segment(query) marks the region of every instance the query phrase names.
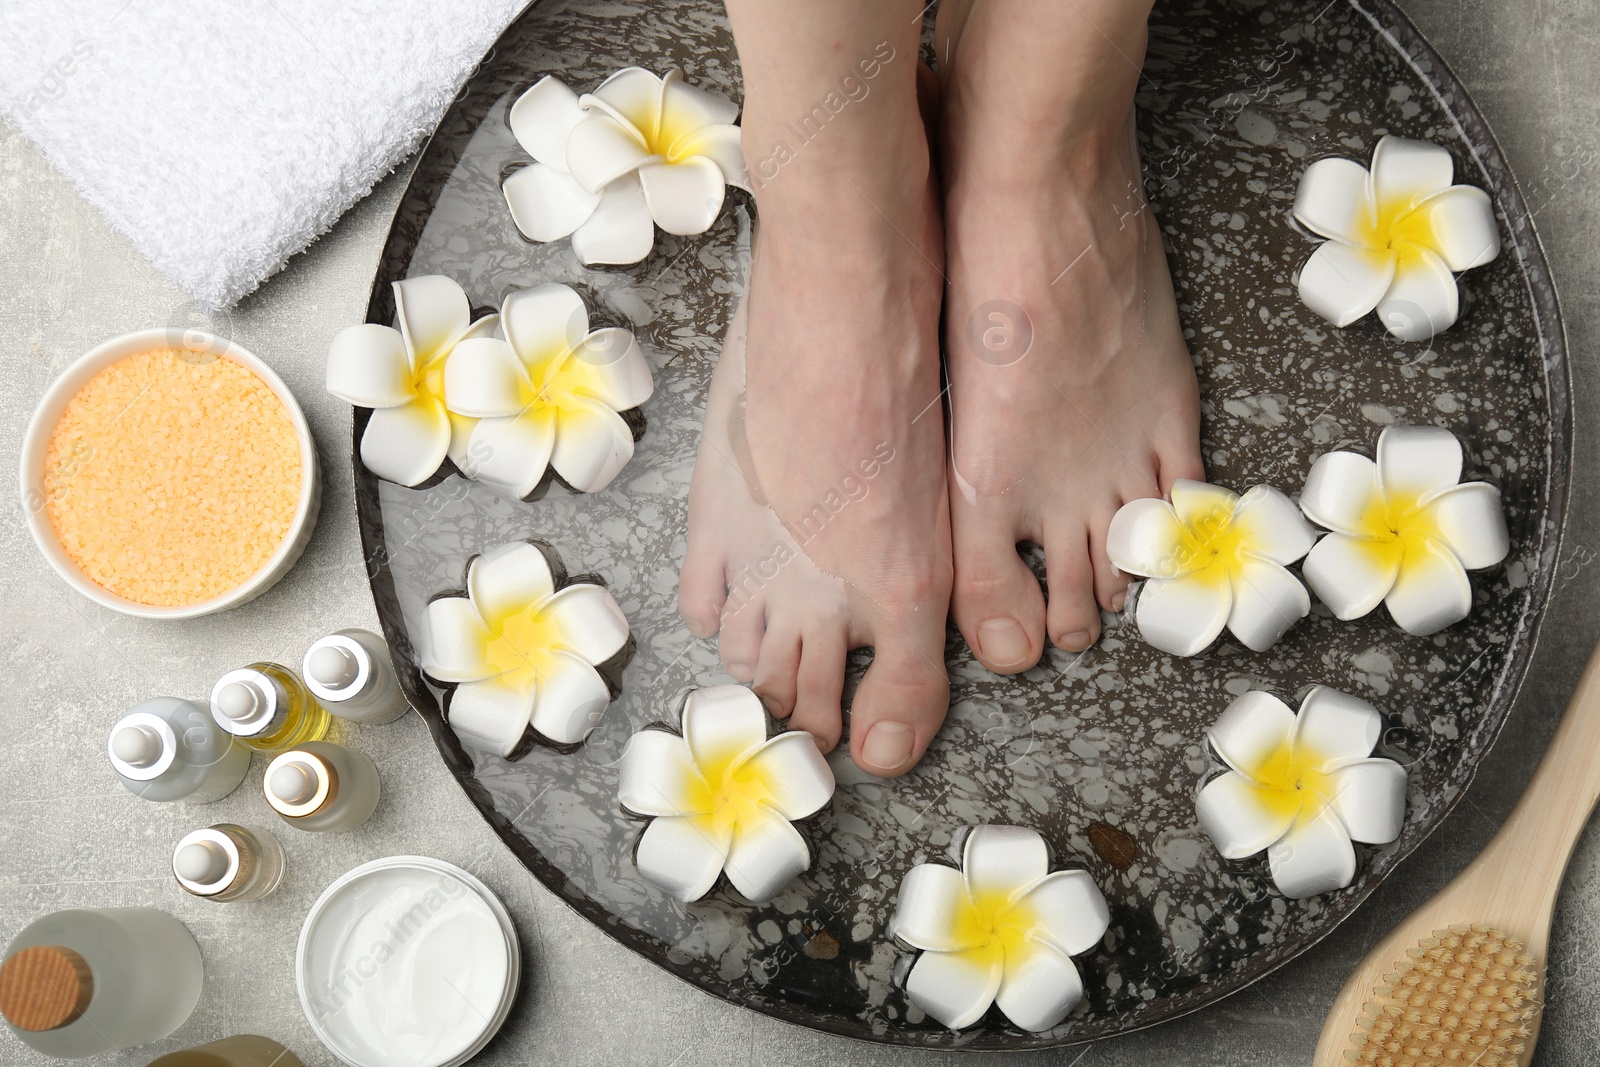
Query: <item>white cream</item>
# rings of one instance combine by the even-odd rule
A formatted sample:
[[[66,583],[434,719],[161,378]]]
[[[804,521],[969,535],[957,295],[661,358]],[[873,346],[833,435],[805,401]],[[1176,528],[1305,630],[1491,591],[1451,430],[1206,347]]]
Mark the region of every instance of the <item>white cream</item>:
[[[515,990],[518,966],[509,925],[486,898],[488,891],[439,862],[405,856],[360,867],[330,887],[313,908],[302,933],[297,970],[303,1007],[322,1040],[342,1060],[357,1067],[439,1067],[464,1061],[499,1027]]]

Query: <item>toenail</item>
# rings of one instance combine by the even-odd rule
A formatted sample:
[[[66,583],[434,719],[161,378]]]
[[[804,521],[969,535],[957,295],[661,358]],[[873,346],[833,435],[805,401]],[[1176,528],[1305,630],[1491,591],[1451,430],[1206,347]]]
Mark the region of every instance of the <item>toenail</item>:
[[[726,665],[726,670],[728,674],[736,678],[748,678],[752,676],[750,669],[747,664],[740,662],[731,662]]]
[[[1092,640],[1088,631],[1080,630],[1063,635],[1057,643],[1069,651],[1079,651],[1087,647]]]
[[[1114,613],[1122,611],[1126,601],[1126,592],[1117,592],[1111,598],[1111,611]]]
[[[865,762],[878,769],[888,771],[897,770],[910,760],[916,732],[910,727],[900,723],[886,721],[875,724],[868,732],[862,744],[862,757]]]
[[[1018,623],[1011,619],[993,619],[980,624],[977,630],[979,650],[985,660],[995,667],[1007,667],[1023,661],[1030,651],[1030,642],[1025,632]]]

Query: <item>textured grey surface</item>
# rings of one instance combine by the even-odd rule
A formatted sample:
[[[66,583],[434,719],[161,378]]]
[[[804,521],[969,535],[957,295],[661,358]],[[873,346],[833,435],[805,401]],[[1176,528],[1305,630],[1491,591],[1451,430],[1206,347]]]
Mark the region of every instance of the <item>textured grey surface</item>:
[[[46,570],[12,510],[0,536],[0,645],[7,653],[0,713],[0,938],[55,907],[147,904],[172,910],[197,934],[209,968],[207,991],[194,1017],[168,1042],[100,1061],[141,1065],[160,1052],[235,1032],[258,1032],[284,1039],[309,1064],[332,1063],[302,1020],[292,988],[292,951],[301,918],[320,889],[349,866],[380,855],[418,851],[460,864],[482,877],[511,907],[528,956],[524,993],[504,1034],[478,1060],[484,1063],[894,1063],[941,1058],[828,1038],[716,1002],[618,947],[536,884],[494,837],[449,777],[417,717],[340,735],[379,760],[387,792],[372,823],[339,838],[281,832],[291,867],[283,892],[262,904],[227,907],[184,898],[167,880],[169,846],[188,828],[223,819],[264,822],[272,818],[259,798],[260,762],[237,794],[208,808],[150,806],[123,791],[102,759],[105,730],[127,704],[153,694],[200,695],[219,671],[257,657],[297,661],[308,641],[332,628],[375,623],[356,534],[348,464],[348,409],[321,391],[322,359],[334,331],[361,318],[377,253],[404,178],[391,178],[327,238],[233,314],[225,329],[275,366],[301,398],[323,449],[329,491],[308,555],[281,585],[248,607],[205,621],[155,624],[103,612],[72,594]],[[1305,1063],[1331,995],[1368,946],[1396,920],[1447,881],[1493,834],[1534,765],[1600,626],[1591,601],[1600,581],[1600,498],[1580,475],[1555,598],[1532,675],[1508,729],[1462,805],[1342,929],[1268,981],[1188,1019],[1096,1046],[1015,1058],[1033,1063]],[[1592,4],[1428,1],[1411,12],[1474,94],[1499,136],[1535,213],[1565,300],[1578,407],[1575,471],[1594,470],[1596,384],[1590,355],[1600,314],[1595,288],[1600,217],[1600,72],[1588,62],[1600,41]],[[120,331],[190,319],[184,297],[158,277],[28,145],[0,126],[0,333],[8,339],[12,386],[0,399],[0,494],[13,499],[16,444],[32,404],[57,369],[95,342]],[[1545,1031],[1537,1063],[1591,1063],[1600,996],[1600,833],[1590,830],[1568,871],[1557,913]],[[45,1062],[0,1033],[0,1062]]]

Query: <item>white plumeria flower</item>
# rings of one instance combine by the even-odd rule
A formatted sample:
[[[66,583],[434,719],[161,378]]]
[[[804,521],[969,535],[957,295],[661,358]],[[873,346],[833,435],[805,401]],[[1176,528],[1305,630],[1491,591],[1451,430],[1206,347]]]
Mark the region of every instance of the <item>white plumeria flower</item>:
[[[1472,588],[1466,571],[1494,566],[1507,556],[1510,541],[1498,489],[1484,482],[1459,483],[1463,462],[1462,445],[1451,432],[1437,427],[1390,426],[1379,437],[1376,462],[1355,452],[1330,452],[1318,458],[1312,466],[1299,502],[1307,517],[1330,530],[1308,554],[1302,570],[1312,590],[1342,621],[1362,617],[1383,601],[1397,624],[1411,634],[1426,636],[1466,618],[1472,606]]]
[[[1171,488],[1171,503],[1150,497],[1129,501],[1114,515],[1107,534],[1107,552],[1113,564],[1123,572],[1146,578],[1136,604],[1136,620],[1142,637],[1152,646],[1177,656],[1192,656],[1207,648],[1225,627],[1245,646],[1257,652],[1268,649],[1311,608],[1305,586],[1286,569],[1310,550],[1316,534],[1285,494],[1262,484],[1241,495],[1207,483],[1179,479]]]
[[[333,338],[326,367],[326,386],[332,394],[354,405],[374,409],[359,444],[362,462],[373,474],[401,485],[414,486],[436,473],[447,457],[463,456],[473,420],[456,416],[448,410],[444,373],[445,360],[459,345],[488,339],[498,327],[498,316],[490,315],[472,323],[467,295],[457,283],[441,275],[412,277],[393,283],[398,329],[372,323],[348,327]]]
[[[1452,185],[1453,163],[1448,150],[1426,142],[1385,135],[1373,149],[1371,171],[1351,159],[1325,158],[1308,166],[1299,184],[1293,214],[1302,224],[1330,241],[1318,247],[1301,270],[1298,293],[1308,308],[1342,328],[1375,310],[1390,333],[1406,341],[1424,340],[1454,324],[1459,312],[1459,295],[1454,274],[1492,261],[1500,251],[1500,237],[1490,196],[1474,186]]]
[[[550,75],[525,92],[510,109],[509,124],[520,145],[537,161],[507,177],[502,189],[518,229],[532,241],[547,242],[571,235],[573,250],[583,264],[630,264],[644,259],[653,249],[655,225],[671,235],[694,235],[708,231],[720,211],[728,184],[747,188],[747,175],[737,125],[738,107],[724,97],[689,85],[675,68],[662,77],[634,66],[614,73],[593,93],[580,96]]]
[[[1034,1032],[1054,1028],[1083,997],[1082,978],[1070,957],[1087,952],[1101,941],[1109,925],[1108,906],[1090,874],[1079,869],[1051,873],[1045,840],[1034,829],[986,824],[972,828],[963,843],[961,869],[933,862],[915,866],[904,877],[889,928],[892,937],[922,951],[906,978],[906,993],[925,1013],[954,1030],[976,1023],[994,1003],[1017,1027]]]
[[[619,412],[638,407],[654,393],[650,367],[631,332],[620,328],[589,329],[588,311],[581,297],[568,286],[554,283],[512,292],[502,304],[496,339],[458,346],[445,362],[443,380],[451,411],[476,419],[458,465],[468,477],[495,484],[521,499],[534,491],[550,467],[579,492],[598,492],[611,482],[635,452],[632,431]]]
[[[1233,701],[1207,733],[1211,746],[1230,769],[1204,785],[1195,802],[1200,825],[1226,859],[1243,859],[1266,849],[1273,883],[1288,897],[1302,898],[1349,886],[1357,870],[1353,841],[1381,845],[1397,839],[1406,813],[1406,771],[1391,759],[1371,757],[1384,729],[1381,715],[1367,701],[1318,685],[1305,698],[1297,715],[1270,693],[1250,690]]]
[[[811,864],[810,848],[791,822],[810,817],[830,802],[836,781],[810,733],[791,729],[768,739],[766,713],[758,696],[744,686],[724,685],[691,691],[681,714],[681,735],[649,727],[631,737],[620,760],[619,800],[626,810],[652,819],[639,840],[635,859],[641,875],[686,903],[706,895],[724,872],[735,889],[754,903],[770,900]]]
[[[621,651],[628,638],[628,622],[609,592],[597,584],[570,584],[557,591],[550,565],[541,549],[519,540],[474,558],[467,569],[467,595],[436,598],[426,606],[423,623],[429,646],[424,650],[423,671],[438,682],[455,685],[446,705],[447,720],[462,742],[507,756],[517,747],[529,727],[554,743],[576,743],[586,738],[611,700],[610,690],[595,668]]]

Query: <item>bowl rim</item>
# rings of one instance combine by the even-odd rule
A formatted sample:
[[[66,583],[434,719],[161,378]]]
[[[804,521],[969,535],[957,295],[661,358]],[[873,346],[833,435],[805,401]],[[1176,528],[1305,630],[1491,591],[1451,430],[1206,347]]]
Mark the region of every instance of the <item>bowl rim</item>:
[[[307,419],[289,387],[265,361],[235,341],[203,330],[159,327],[125,333],[104,340],[70,362],[57,374],[33,408],[19,447],[19,496],[26,524],[35,545],[59,577],[81,595],[105,607],[130,616],[155,619],[187,619],[224,611],[259,595],[285,575],[304,547],[302,535],[319,510],[321,484],[317,449]],[[178,606],[148,605],[126,598],[96,583],[75,564],[59,541],[44,505],[42,487],[44,462],[53,432],[68,403],[97,373],[121,359],[156,349],[185,350],[230,359],[261,379],[281,402],[298,438],[302,471],[300,490],[290,527],[273,553],[248,579],[222,594],[193,604]]]

